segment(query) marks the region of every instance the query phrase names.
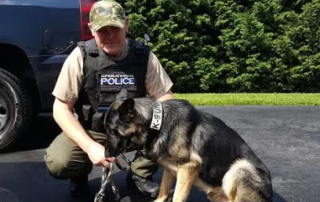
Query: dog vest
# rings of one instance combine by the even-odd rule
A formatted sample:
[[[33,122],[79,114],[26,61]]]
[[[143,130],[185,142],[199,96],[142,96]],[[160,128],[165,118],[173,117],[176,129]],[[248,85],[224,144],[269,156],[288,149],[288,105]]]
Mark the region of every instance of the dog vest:
[[[120,92],[121,89],[127,89],[130,98],[145,97],[147,94],[145,84],[145,77],[147,69],[150,51],[150,48],[142,42],[128,39],[128,54],[122,61],[112,61],[101,49],[97,47],[95,40],[93,39],[83,42],[84,41],[79,42],[78,45],[82,52],[84,64],[83,68],[84,76],[84,83],[77,102],[75,108],[79,121],[89,129],[94,129],[91,125],[100,125],[100,123],[92,123],[95,119],[95,115],[100,117],[101,115],[97,115],[97,112],[105,112],[110,104],[116,99],[116,95]]]

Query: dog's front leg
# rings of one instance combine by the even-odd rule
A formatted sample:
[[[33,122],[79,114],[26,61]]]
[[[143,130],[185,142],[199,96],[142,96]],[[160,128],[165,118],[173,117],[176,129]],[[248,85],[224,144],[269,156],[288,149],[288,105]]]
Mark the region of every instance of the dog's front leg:
[[[174,182],[175,178],[167,169],[164,169],[162,177],[160,189],[159,194],[157,198],[154,202],[165,202],[167,200],[169,193],[170,190]]]
[[[178,168],[177,175],[177,180],[174,194],[173,198],[173,202],[183,202],[187,200],[191,187],[198,173],[199,168],[199,164],[196,162],[190,162]]]

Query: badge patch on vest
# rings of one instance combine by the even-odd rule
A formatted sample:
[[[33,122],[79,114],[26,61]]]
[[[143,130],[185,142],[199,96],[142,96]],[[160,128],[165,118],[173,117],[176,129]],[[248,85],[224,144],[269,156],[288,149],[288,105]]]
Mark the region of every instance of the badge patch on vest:
[[[109,69],[108,73],[99,73],[98,84],[100,93],[101,92],[118,92],[122,89],[126,89],[129,91],[136,91],[137,89],[136,79],[133,74],[128,74],[124,72],[120,71],[110,71]]]

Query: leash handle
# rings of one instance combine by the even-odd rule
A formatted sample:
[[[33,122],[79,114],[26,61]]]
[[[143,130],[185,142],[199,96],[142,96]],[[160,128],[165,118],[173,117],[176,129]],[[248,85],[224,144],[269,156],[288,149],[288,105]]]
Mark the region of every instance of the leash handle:
[[[105,189],[108,182],[110,183],[113,193],[115,196],[117,202],[121,202],[121,198],[117,188],[116,188],[115,184],[111,178],[111,176],[113,168],[113,163],[110,163],[110,168],[103,167],[102,172],[103,170],[103,174],[101,178],[101,187],[97,194],[95,196],[94,202],[104,202],[105,193]]]
[[[95,196],[94,202],[103,202],[104,200],[105,193],[104,195],[106,185],[108,181],[108,179],[110,175],[112,167],[112,164],[110,164],[110,169],[108,169],[105,167],[103,167],[102,172],[103,170],[103,174],[101,178],[101,185],[100,189]]]
[[[129,165],[125,167],[122,166],[118,163],[116,163],[116,166],[121,170],[128,170],[126,171],[130,170],[131,164],[130,160],[127,159],[123,154],[122,152],[120,155],[120,157]]]
[[[121,202],[121,198],[118,190],[115,184],[111,178],[112,171],[114,166],[114,164],[121,170],[129,170],[131,166],[131,161],[129,160],[121,153],[119,156],[129,165],[126,167],[121,166],[119,163],[114,163],[110,163],[110,168],[103,167],[102,172],[103,170],[103,174],[101,178],[101,187],[99,191],[95,196],[94,202],[104,202],[105,193],[105,189],[108,182],[110,183],[112,190],[117,202]],[[105,157],[110,156],[110,152],[109,149],[106,149],[105,152]],[[142,151],[139,149],[137,149],[137,153],[138,153],[141,155],[143,155]]]

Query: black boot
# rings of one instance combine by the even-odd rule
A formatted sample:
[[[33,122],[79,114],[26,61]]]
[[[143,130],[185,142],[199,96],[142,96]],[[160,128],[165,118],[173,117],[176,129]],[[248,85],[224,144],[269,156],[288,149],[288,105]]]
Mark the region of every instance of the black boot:
[[[153,182],[152,176],[145,178],[139,176],[130,171],[129,172],[126,178],[127,184],[132,187],[135,188],[139,189],[139,191],[152,197],[152,198],[156,198],[159,192],[159,190],[160,188],[158,183]]]
[[[70,197],[74,199],[89,199],[90,195],[90,190],[88,182],[88,175],[85,175],[81,176],[73,178],[70,179],[70,185],[69,189],[70,193]]]

